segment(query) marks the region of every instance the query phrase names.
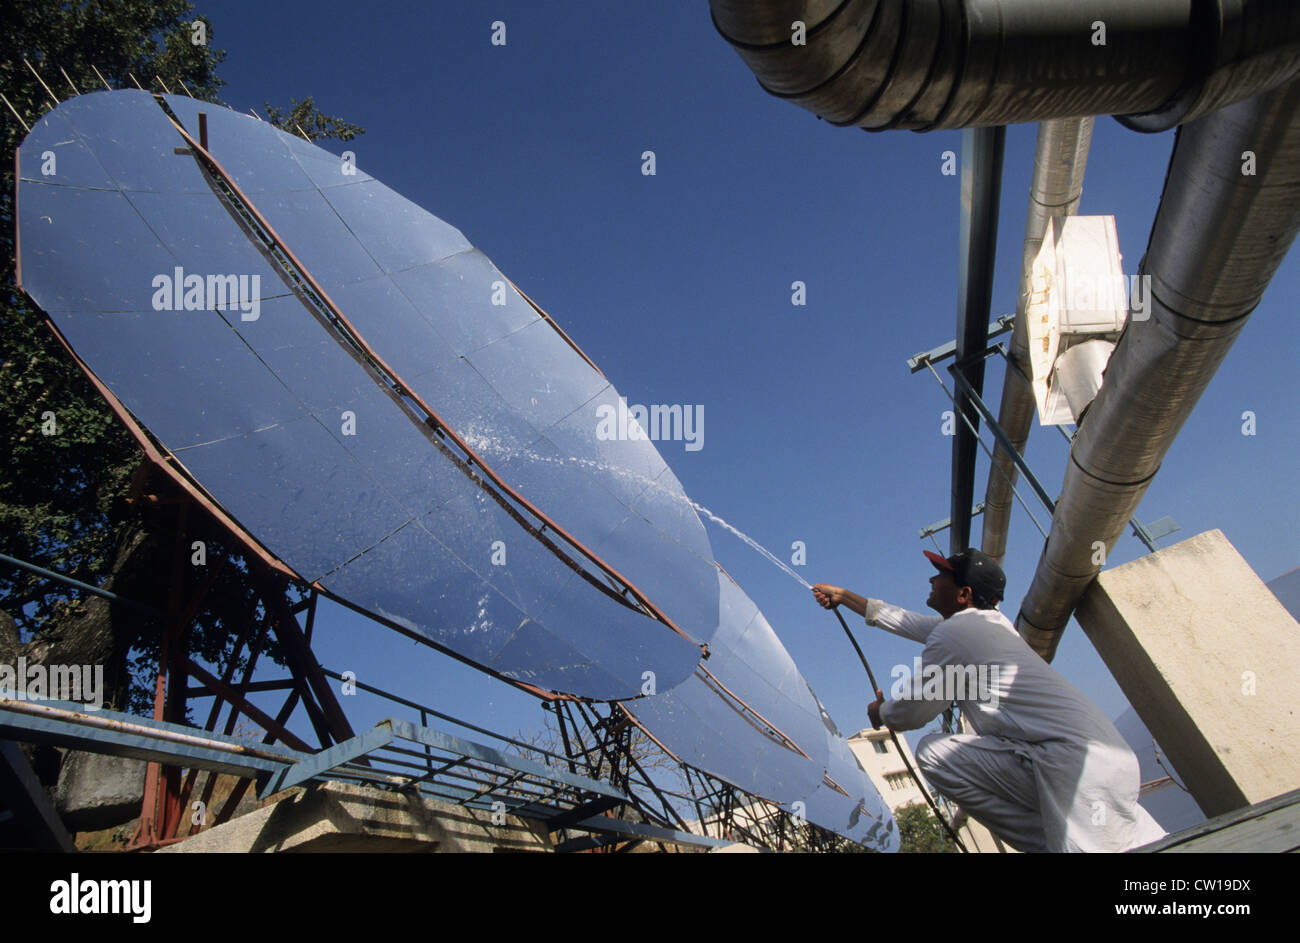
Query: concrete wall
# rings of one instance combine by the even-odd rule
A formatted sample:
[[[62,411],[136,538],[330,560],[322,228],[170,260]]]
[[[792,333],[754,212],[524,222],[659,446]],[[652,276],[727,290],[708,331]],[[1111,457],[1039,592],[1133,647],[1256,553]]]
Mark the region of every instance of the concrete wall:
[[[1221,532],[1212,530],[1124,565],[1100,573],[1075,616],[1207,817],[1217,815],[1300,787],[1300,628]]]

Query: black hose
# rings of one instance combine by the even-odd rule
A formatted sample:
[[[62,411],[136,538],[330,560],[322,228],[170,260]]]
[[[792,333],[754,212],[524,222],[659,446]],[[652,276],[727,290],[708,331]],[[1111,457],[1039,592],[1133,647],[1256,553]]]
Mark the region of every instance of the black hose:
[[[908,771],[930,808],[956,846],[964,853],[969,853],[955,831],[940,812],[935,802],[927,790],[919,775],[913,767],[893,730],[886,723],[885,727],[899,755],[903,760]],[[873,693],[881,690],[877,683],[873,672],[862,650],[837,607],[831,609],[835,614],[859,657],[867,673]]]

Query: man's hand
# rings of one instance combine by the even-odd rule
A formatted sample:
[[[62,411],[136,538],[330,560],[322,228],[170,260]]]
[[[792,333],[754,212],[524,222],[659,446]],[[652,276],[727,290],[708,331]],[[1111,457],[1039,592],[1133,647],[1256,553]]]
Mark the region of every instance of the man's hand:
[[[812,588],[817,603],[824,609],[831,609],[841,604],[844,600],[844,589],[828,584],[816,584]]]
[[[877,699],[868,706],[868,713],[873,729],[879,729],[883,724],[880,714],[880,710],[885,701],[882,689],[877,689],[876,692]]]
[[[829,584],[816,584],[812,588],[817,603],[824,609],[833,609],[842,604],[859,615],[865,615],[867,602],[865,598],[843,588]]]

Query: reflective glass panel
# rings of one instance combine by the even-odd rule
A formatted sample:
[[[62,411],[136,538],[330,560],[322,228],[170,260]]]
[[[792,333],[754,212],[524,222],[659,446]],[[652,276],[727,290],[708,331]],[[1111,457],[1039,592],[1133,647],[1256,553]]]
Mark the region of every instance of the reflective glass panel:
[[[55,324],[96,374],[165,445],[178,452],[206,443],[246,434],[303,416],[302,404],[252,355],[220,313],[207,311],[150,311],[142,313],[114,314],[53,312]],[[191,358],[195,348],[206,352],[201,365]]]
[[[605,379],[589,367],[546,321],[538,319],[519,330],[466,354],[466,358],[491,384],[509,406],[541,432],[568,416],[610,384]]]
[[[56,109],[92,151],[115,185],[127,191],[143,190],[162,192],[208,192],[210,188],[197,169],[194,157],[188,153],[176,154],[177,148],[185,148],[185,143],[149,93],[137,90],[90,92],[65,101]]]
[[[487,258],[476,249],[439,261],[396,272],[392,276],[394,282],[418,310],[448,341],[454,353],[464,354],[482,347],[539,319],[538,315],[508,284]]]
[[[51,111],[42,116],[19,149],[19,172],[21,180],[65,186],[110,189],[117,188],[94,154],[59,111]]]
[[[389,273],[436,261],[473,248],[460,231],[433,216],[377,181],[373,180],[327,190],[326,197],[370,255],[384,271]]]
[[[194,476],[239,521],[268,548],[310,582],[331,571],[381,541],[411,518],[314,417],[308,417],[184,451],[178,456]]]
[[[151,310],[156,291],[155,277],[172,277],[176,261],[120,191],[83,189],[23,181],[19,195],[21,266],[24,289],[40,302],[44,311],[85,311],[118,312]],[[164,299],[170,303],[172,296],[169,291]]]

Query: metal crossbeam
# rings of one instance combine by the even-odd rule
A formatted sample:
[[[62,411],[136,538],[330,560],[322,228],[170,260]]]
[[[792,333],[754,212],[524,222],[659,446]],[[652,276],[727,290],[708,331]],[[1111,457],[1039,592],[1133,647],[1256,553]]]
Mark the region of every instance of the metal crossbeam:
[[[394,737],[389,721],[383,721],[370,731],[306,757],[293,765],[272,775],[259,791],[259,798],[265,799],[269,795],[308,781],[391,743]]]
[[[45,742],[89,752],[126,757],[173,766],[191,766],[242,777],[252,777],[278,771],[302,758],[303,754],[276,745],[260,744],[254,747],[233,738],[195,728],[108,710],[87,711],[84,704],[58,701],[27,702],[0,698],[0,737],[28,741]]]
[[[1022,455],[1015,449],[1010,440],[982,399],[963,374],[954,364],[948,368],[967,400],[982,416],[1002,448],[1013,460],[1039,499],[1050,512],[1055,512],[1055,503],[1029,467]]]
[[[725,847],[734,843],[729,840],[714,838],[677,830],[597,816],[575,823],[571,828],[602,833],[610,833],[637,838],[698,847]]]
[[[388,721],[396,737],[427,745],[453,753],[457,753],[512,770],[533,775],[545,780],[562,783],[587,792],[591,792],[625,801],[630,801],[622,792],[604,783],[558,770],[516,755],[507,754],[490,747],[462,739],[431,728],[420,728],[406,721],[393,719]]]
[[[919,536],[924,538],[943,531],[950,526],[950,519],[946,518],[920,529]],[[980,502],[971,509],[971,517],[973,518],[982,513],[985,508],[985,502]]]
[[[939,363],[956,355],[957,343],[953,340],[931,350],[917,354],[907,360],[907,364],[910,372],[915,373],[924,369],[929,365]],[[987,337],[989,341],[1013,329],[1015,314],[1006,314],[989,323]]]
[[[623,804],[618,800],[605,796],[576,807],[547,821],[547,827],[552,831],[572,827],[577,823],[600,815],[604,812]]]

